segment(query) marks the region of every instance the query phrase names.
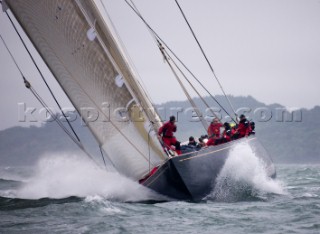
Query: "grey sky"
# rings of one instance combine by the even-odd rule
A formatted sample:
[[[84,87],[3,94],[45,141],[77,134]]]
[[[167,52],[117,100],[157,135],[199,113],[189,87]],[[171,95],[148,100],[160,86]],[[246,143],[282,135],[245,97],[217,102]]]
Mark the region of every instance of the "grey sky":
[[[180,0],[179,2],[189,20],[220,80],[228,94],[245,96],[251,95],[260,101],[270,104],[275,102],[290,107],[305,107],[310,108],[319,104],[320,68],[320,0],[198,0]],[[182,100],[186,99],[179,87],[168,67],[164,62],[155,43],[145,27],[126,5],[124,1],[114,0],[104,0],[113,21],[144,83],[154,102],[159,103],[171,100]],[[212,75],[193,39],[174,1],[170,0],[134,0],[135,4],[150,24],[157,32],[214,94],[221,94],[217,84],[213,79]],[[2,42],[0,42],[0,61],[1,81],[0,90],[1,113],[0,130],[18,124],[18,102],[25,102],[28,107],[40,107],[30,93],[25,89],[21,78]],[[41,79],[23,48],[4,13],[0,13],[0,33],[7,43],[26,76],[41,95],[48,97],[48,93],[43,86]],[[54,81],[39,58],[36,59],[64,106],[70,106]],[[47,98],[48,105],[53,105],[51,99]]]

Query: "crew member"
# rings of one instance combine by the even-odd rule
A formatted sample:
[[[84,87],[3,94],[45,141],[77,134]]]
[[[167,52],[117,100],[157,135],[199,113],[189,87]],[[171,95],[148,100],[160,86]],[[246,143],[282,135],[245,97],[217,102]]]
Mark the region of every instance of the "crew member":
[[[240,121],[238,125],[238,127],[236,131],[236,134],[235,134],[237,137],[238,138],[244,137],[249,135],[251,131],[251,129],[250,122],[246,119],[245,115],[241,114],[243,115],[240,115]]]
[[[192,147],[196,147],[198,145],[193,136],[190,136],[189,139],[188,146]]]
[[[198,144],[200,148],[201,146],[201,148],[207,146],[207,144],[206,144],[208,141],[208,135],[201,135],[199,139],[198,137],[199,142],[200,143]]]
[[[160,137],[162,133],[162,139],[166,147],[171,147],[172,145],[175,146],[175,150],[178,155],[182,154],[181,153],[181,151],[180,142],[176,140],[175,135],[174,137],[173,133],[176,132],[177,128],[175,124],[175,116],[171,116],[170,118],[164,125],[159,128],[158,134]]]
[[[225,122],[224,125],[225,130],[224,131],[222,135],[223,135],[222,138],[222,143],[231,141],[235,132],[231,126],[228,122]]]
[[[224,126],[219,122],[218,118],[214,118],[208,128],[208,134],[209,138],[214,137],[218,137],[219,139],[220,135],[220,128]]]
[[[208,134],[209,138],[206,144],[208,146],[210,146],[215,145],[216,141],[216,140],[220,138],[220,129],[223,125],[219,122],[218,118],[214,118],[208,128]]]

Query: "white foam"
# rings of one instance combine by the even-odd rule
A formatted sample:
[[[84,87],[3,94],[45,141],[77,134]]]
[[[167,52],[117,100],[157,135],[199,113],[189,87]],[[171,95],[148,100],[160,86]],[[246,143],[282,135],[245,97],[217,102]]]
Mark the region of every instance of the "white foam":
[[[82,156],[72,155],[46,155],[39,161],[34,174],[16,193],[16,197],[27,199],[36,199],[48,197],[51,198],[61,198],[73,196],[84,197],[92,197],[99,196],[104,198],[122,201],[134,201],[156,199],[156,195],[148,189],[131,180],[113,172],[109,172],[96,166],[92,161]]]
[[[230,151],[230,154],[226,162],[217,179],[214,192],[212,194],[215,199],[222,200],[235,199],[235,197],[243,192],[248,192],[249,190],[254,193],[261,195],[262,194],[272,193],[277,194],[286,194],[283,187],[279,181],[272,179],[268,176],[263,163],[255,154],[248,143],[244,142],[237,145]]]
[[[107,214],[107,215],[120,214],[124,214],[125,212],[118,207],[114,205],[114,203],[107,200],[103,197],[95,195],[96,196],[89,196],[85,198],[85,202],[94,207],[98,207],[101,212]]]

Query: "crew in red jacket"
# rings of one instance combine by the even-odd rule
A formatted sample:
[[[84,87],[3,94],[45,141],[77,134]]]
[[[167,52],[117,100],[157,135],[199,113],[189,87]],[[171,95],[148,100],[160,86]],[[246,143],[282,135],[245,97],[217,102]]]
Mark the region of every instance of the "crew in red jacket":
[[[162,133],[162,139],[166,147],[171,147],[169,146],[173,145],[175,146],[175,150],[179,156],[181,153],[181,151],[180,142],[176,140],[175,135],[174,137],[173,133],[176,132],[177,128],[175,124],[175,116],[171,116],[169,121],[165,123],[164,124],[164,125],[159,128],[158,134],[160,137]]]
[[[208,138],[209,138],[206,144],[207,146],[211,146],[216,144],[216,140],[220,138],[220,129],[223,125],[219,122],[218,118],[214,118],[208,128]]]
[[[252,130],[251,129],[250,123],[243,114],[241,115],[240,116],[240,121],[238,125],[238,127],[236,133],[237,137],[239,138],[244,137],[249,135]]]
[[[225,129],[224,130],[222,134],[221,138],[219,138],[215,136],[210,138],[207,143],[207,146],[216,145],[228,142],[232,140],[233,135],[235,132],[231,127],[229,123],[225,122],[223,125]]]
[[[220,135],[220,128],[223,127],[222,123],[219,122],[218,118],[214,118],[208,128],[208,136],[209,138],[214,137],[218,137],[219,139]]]

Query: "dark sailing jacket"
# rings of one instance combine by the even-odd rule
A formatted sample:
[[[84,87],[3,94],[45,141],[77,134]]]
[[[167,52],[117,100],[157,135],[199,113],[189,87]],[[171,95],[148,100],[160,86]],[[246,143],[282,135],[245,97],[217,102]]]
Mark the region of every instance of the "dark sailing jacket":
[[[239,123],[237,131],[239,133],[239,137],[241,137],[248,136],[251,131],[251,129],[250,122],[246,119],[242,119]]]

